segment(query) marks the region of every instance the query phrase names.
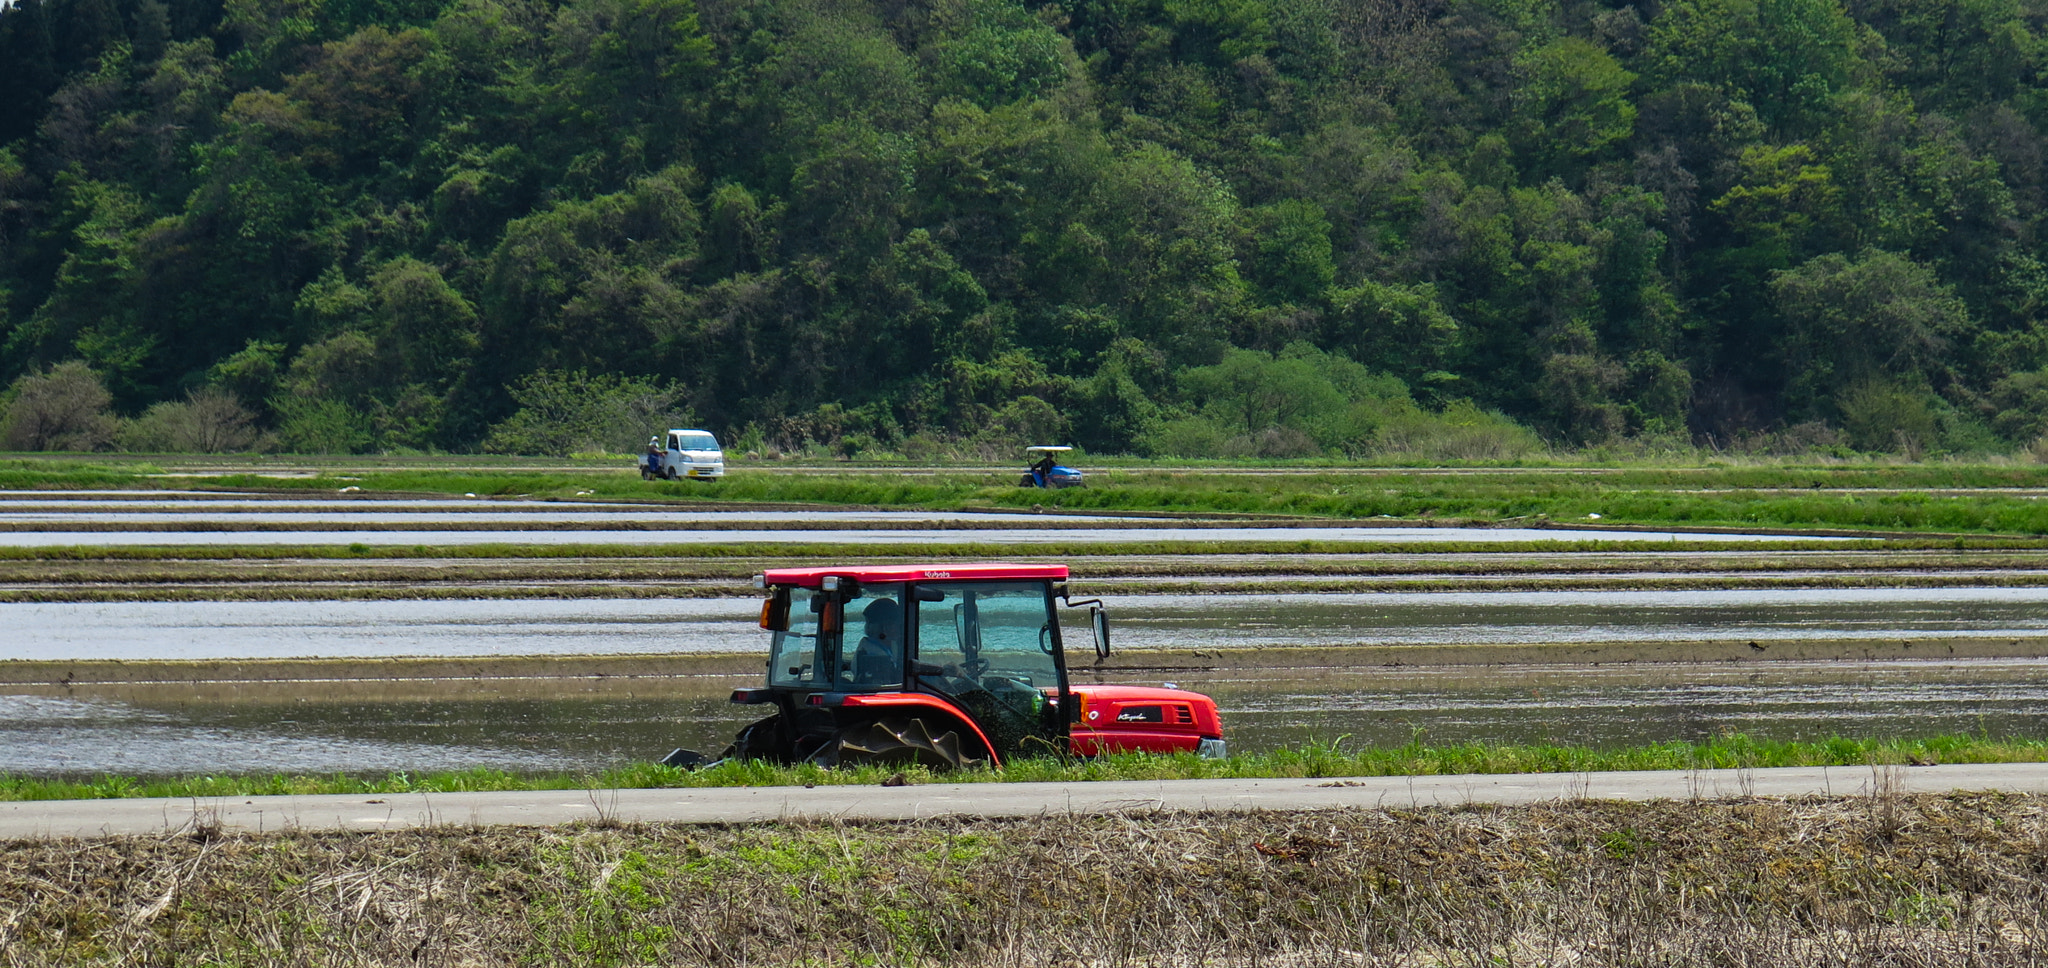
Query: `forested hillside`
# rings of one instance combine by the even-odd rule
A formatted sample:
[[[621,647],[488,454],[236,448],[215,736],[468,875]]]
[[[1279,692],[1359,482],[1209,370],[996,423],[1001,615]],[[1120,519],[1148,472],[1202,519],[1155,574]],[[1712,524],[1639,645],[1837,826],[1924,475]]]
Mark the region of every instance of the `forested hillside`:
[[[215,445],[327,450],[572,448],[529,432],[597,398],[652,419],[671,406],[734,440],[901,452],[951,441],[1072,442],[1122,452],[1498,456],[1543,440],[1570,447],[1639,436],[1725,446],[1980,452],[2030,447],[2048,427],[2044,16],[2033,0],[1131,0],[16,0],[0,18],[0,373],[20,398],[93,399],[94,379],[147,446],[180,420],[241,427]],[[15,419],[16,445],[110,446],[114,424],[26,437]]]

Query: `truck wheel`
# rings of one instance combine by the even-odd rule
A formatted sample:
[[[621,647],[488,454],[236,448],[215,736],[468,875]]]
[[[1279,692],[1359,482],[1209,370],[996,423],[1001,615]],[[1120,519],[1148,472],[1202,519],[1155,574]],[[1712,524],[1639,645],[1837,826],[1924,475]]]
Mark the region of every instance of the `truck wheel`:
[[[640,471],[640,475],[644,481],[651,479],[652,475],[644,466]]]
[[[982,765],[987,761],[969,757],[958,734],[950,729],[933,736],[925,721],[920,717],[891,716],[841,728],[809,760],[826,767],[871,765],[892,766],[924,765],[936,772]]]
[[[678,480],[680,476],[674,467],[672,467],[667,469],[666,473],[667,479],[671,481]]]

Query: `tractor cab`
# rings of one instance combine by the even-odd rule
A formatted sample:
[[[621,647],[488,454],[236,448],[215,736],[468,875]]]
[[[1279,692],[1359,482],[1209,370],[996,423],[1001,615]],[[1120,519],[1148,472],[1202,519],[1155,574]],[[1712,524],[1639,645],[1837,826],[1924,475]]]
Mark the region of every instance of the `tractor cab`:
[[[742,730],[724,756],[822,764],[919,763],[939,769],[1001,764],[1017,757],[1083,755],[1119,750],[1223,752],[1220,723],[1210,698],[1181,690],[1123,686],[1073,686],[1069,680],[1060,609],[1090,606],[1088,625],[1097,657],[1109,654],[1109,622],[1098,601],[1068,601],[1066,565],[966,564],[770,570],[755,580],[764,595],[760,623],[769,636],[766,684],[734,691],[732,702],[773,707],[770,715]],[[689,766],[698,755],[679,750],[663,762]]]

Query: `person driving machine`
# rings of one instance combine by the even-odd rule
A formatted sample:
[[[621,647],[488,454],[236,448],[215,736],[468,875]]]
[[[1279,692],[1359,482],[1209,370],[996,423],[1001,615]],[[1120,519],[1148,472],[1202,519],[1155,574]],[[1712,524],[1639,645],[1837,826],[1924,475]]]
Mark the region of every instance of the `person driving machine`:
[[[879,598],[868,604],[862,613],[865,624],[864,635],[855,649],[854,682],[862,684],[884,684],[900,682],[902,674],[902,658],[903,626],[901,606],[893,598]]]
[[[1031,471],[1041,480],[1049,479],[1056,464],[1055,456],[1048,452],[1042,455],[1041,459],[1031,465]]]

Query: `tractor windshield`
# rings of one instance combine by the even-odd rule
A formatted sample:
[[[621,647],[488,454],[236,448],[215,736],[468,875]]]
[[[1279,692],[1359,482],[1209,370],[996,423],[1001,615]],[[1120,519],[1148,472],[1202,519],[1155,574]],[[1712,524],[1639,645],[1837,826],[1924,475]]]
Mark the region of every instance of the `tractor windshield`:
[[[903,680],[903,583],[877,583],[864,586],[858,596],[847,600],[839,607],[843,616],[835,629],[826,620],[830,604],[843,593],[800,588],[793,589],[788,630],[774,632],[768,678],[771,686],[838,691],[901,688]]]
[[[945,696],[972,714],[1002,757],[1064,752],[1065,722],[1053,700],[1066,694],[1057,625],[1047,583],[1026,581],[993,581],[922,584],[917,593],[915,668],[918,688]]]

